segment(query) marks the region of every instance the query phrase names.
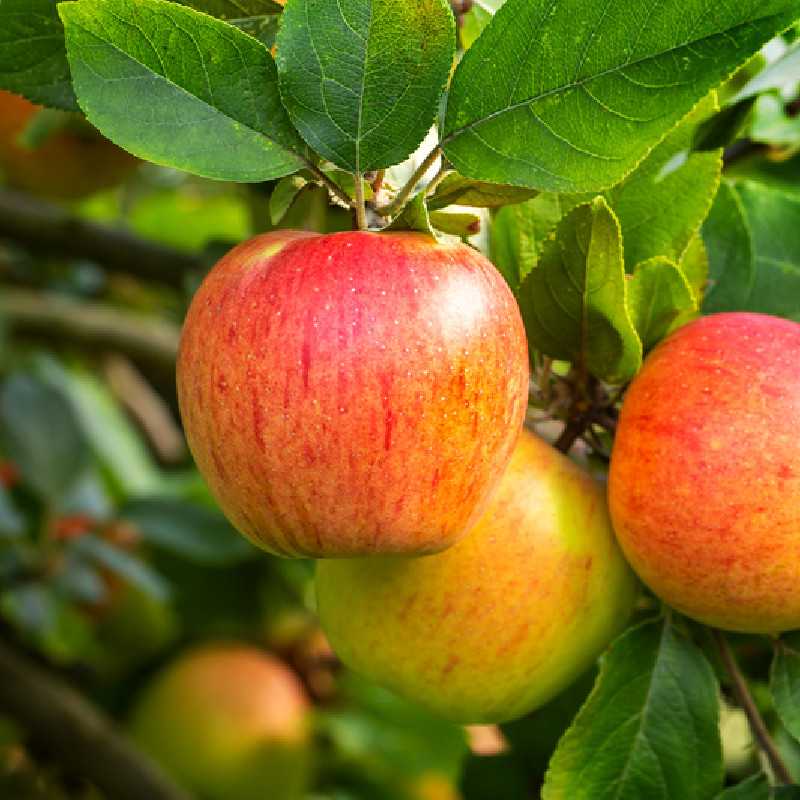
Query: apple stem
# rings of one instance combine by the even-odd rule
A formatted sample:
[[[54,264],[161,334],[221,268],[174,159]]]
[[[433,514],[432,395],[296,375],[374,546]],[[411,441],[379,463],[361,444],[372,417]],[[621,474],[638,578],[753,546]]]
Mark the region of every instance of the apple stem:
[[[731,680],[734,694],[739,705],[744,711],[755,739],[767,757],[775,775],[784,784],[793,784],[793,779],[776,746],[759,711],[745,679],[738,665],[734,654],[727,639],[722,631],[711,629],[712,635],[715,641],[722,661]]]
[[[441,155],[441,145],[436,145],[415,171],[411,177],[392,202],[386,206],[376,209],[376,213],[384,217],[390,217],[397,213],[405,204],[411,195],[414,189],[435,162]]]
[[[354,175],[355,197],[355,205],[356,223],[359,230],[363,231],[368,229],[363,182],[363,174],[357,171]]]

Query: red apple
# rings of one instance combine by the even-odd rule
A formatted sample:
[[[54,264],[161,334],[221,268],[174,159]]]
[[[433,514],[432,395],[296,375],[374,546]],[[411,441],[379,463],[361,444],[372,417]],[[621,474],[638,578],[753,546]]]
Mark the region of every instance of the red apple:
[[[161,672],[145,689],[135,708],[132,721],[132,733],[137,742],[185,786],[202,796],[216,800],[298,800],[306,796],[311,770],[311,741],[310,704],[299,680],[289,668],[272,656],[253,647],[234,644],[209,644],[187,652]]]
[[[741,632],[771,633],[800,627],[800,323],[748,312],[707,316],[678,330],[654,350],[631,385],[623,405],[610,471],[610,507],[618,539],[630,562],[653,591],[678,610],[709,625]]]
[[[178,388],[181,412],[193,456],[224,511],[252,542],[274,553],[290,556],[333,557],[377,553],[423,554],[446,548],[467,532],[509,460],[523,420],[528,394],[527,346],[517,304],[499,273],[480,253],[464,245],[441,244],[424,234],[347,232],[325,235],[283,231],[262,235],[234,249],[216,265],[195,296],[184,326],[178,363]]]

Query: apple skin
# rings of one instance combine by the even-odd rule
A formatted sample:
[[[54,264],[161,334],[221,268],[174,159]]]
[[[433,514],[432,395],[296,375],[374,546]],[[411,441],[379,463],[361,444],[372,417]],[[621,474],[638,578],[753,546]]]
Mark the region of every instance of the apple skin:
[[[612,456],[609,486],[610,509],[620,545],[640,577],[659,597],[681,612],[706,624],[733,631],[771,634],[800,626],[800,323],[752,313],[722,313],[703,318],[678,329],[654,350],[629,388],[624,401]]]
[[[298,679],[290,669],[277,659],[254,647],[232,644],[210,644],[187,652],[161,672],[145,689],[135,708],[131,723],[132,738],[185,787],[213,800],[299,800],[304,797],[311,776],[311,745],[310,704]]]
[[[235,248],[214,267],[193,299],[182,334],[177,375],[181,414],[194,459],[227,516],[252,542],[283,556],[339,557],[372,554],[421,554],[445,549],[467,532],[508,462],[521,427],[527,403],[529,373],[526,338],[516,302],[494,265],[467,245],[444,245],[423,234],[348,232],[320,235],[293,230],[261,235]]]
[[[442,554],[421,558],[369,558],[318,562],[316,576],[318,609],[322,625],[337,655],[352,669],[444,717],[462,723],[510,721],[542,705],[582,674],[628,620],[639,585],[620,553],[611,528],[602,487],[567,458],[527,430],[520,439],[510,465],[481,520],[464,540]]]
[[[80,131],[64,130],[53,133],[38,148],[28,149],[17,143],[17,137],[22,134],[31,120],[42,108],[15,94],[0,89],[0,175],[4,176],[8,185],[40,197],[57,200],[77,200],[118,185],[140,164],[137,158],[114,145],[82,119]]]

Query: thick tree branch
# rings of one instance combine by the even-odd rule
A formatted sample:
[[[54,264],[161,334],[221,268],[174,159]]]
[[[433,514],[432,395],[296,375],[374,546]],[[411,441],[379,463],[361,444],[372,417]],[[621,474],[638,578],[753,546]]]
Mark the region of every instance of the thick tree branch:
[[[178,350],[179,334],[178,326],[156,318],[125,311],[105,304],[75,301],[58,295],[0,286],[0,320],[9,325],[12,331],[32,334],[60,342],[72,343],[107,350],[115,350],[158,367],[173,369]]]
[[[203,261],[196,256],[145,240],[123,229],[91,222],[76,216],[64,208],[41,201],[23,193],[2,189],[0,193],[0,236],[18,243],[35,252],[53,253],[62,256],[87,259],[95,261],[111,270],[130,274],[180,288],[184,286],[184,276],[189,272],[205,268]]]
[[[26,656],[12,649],[7,643],[0,641],[0,709],[20,723],[34,742],[47,751],[69,770],[88,779],[110,797],[119,800],[190,800],[189,796],[175,785],[152,761],[141,753],[118,732],[113,723],[76,691],[59,679],[47,672]]]

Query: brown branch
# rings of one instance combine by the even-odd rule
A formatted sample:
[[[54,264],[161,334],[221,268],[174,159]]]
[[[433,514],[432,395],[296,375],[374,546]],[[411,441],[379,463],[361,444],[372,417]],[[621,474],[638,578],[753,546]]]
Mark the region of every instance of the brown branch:
[[[84,258],[95,261],[111,270],[131,274],[144,279],[157,281],[178,288],[183,288],[185,274],[205,268],[204,262],[196,256],[143,239],[123,229],[86,220],[59,206],[44,202],[20,192],[0,189],[0,237],[14,241],[35,252],[52,253],[63,257]]]
[[[58,295],[0,286],[0,319],[15,332],[32,334],[53,340],[98,348],[106,351],[116,350],[159,367],[172,369],[177,355],[179,336],[178,326],[157,318],[125,311],[105,304],[72,300]]]
[[[74,689],[4,642],[0,641],[0,709],[19,723],[36,744],[49,752],[68,770],[89,780],[110,797],[121,800],[190,800],[190,796],[173,784],[161,769],[120,734],[112,722]]]
[[[731,680],[734,694],[739,705],[744,711],[755,739],[760,747],[767,757],[777,778],[784,784],[793,784],[793,779],[776,746],[759,711],[750,691],[746,681],[738,665],[734,654],[724,634],[720,630],[712,629],[712,633],[722,661]]]
[[[583,434],[590,423],[586,415],[582,414],[572,418],[568,421],[561,434],[554,444],[555,448],[565,454],[569,452],[573,445]]]

